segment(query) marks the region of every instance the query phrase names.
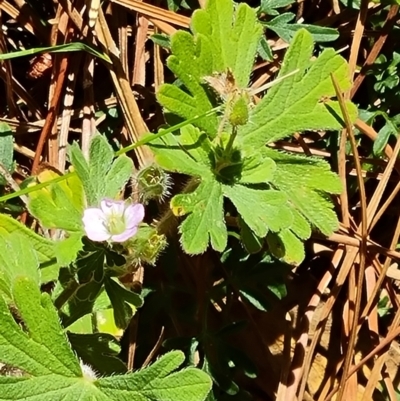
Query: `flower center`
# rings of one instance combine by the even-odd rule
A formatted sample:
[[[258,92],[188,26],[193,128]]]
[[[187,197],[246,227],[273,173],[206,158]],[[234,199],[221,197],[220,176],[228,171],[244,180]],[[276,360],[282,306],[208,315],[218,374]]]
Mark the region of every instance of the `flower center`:
[[[106,223],[108,231],[111,235],[118,235],[122,233],[126,230],[126,224],[124,216],[118,215],[120,214],[116,214],[112,213],[108,218]]]

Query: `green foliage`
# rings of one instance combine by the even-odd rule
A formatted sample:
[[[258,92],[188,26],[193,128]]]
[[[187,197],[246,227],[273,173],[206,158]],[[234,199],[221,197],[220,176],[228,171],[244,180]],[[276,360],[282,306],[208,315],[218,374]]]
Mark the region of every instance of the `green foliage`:
[[[17,232],[0,237],[0,263],[1,267],[0,274],[0,295],[9,300],[13,300],[12,288],[16,279],[19,277],[29,277],[32,281],[38,285],[40,281],[40,275],[38,257],[27,237]]]
[[[180,9],[180,8],[187,9],[193,9],[198,6],[198,3],[194,0],[166,0],[168,7],[168,9],[172,11],[176,11]]]
[[[374,156],[379,156],[383,155],[384,149],[388,143],[390,138],[396,138],[399,131],[400,123],[400,114],[395,115],[391,118],[387,113],[382,110],[369,111],[367,110],[360,110],[359,118],[363,121],[372,126],[373,126],[375,122],[380,123],[381,127],[378,132],[378,135],[373,144],[372,152]],[[358,131],[355,132],[358,134]]]
[[[230,285],[236,291],[238,291],[241,297],[256,308],[262,311],[266,311],[270,309],[270,302],[267,296],[280,299],[286,296],[286,291],[285,278],[290,268],[290,266],[276,260],[267,254],[260,253],[256,255],[248,255],[244,250],[237,247],[233,247],[228,249],[222,254],[221,260],[229,273],[228,280],[220,284],[219,292],[223,288],[223,294],[228,293]]]
[[[0,299],[0,346],[1,350],[0,361],[19,369],[24,373],[22,377],[0,377],[0,400],[52,400],[57,399],[91,401],[133,400],[142,401],[158,399],[173,401],[203,401],[210,390],[211,384],[209,377],[198,369],[190,368],[174,372],[183,363],[184,357],[179,351],[166,354],[149,367],[138,372],[122,375],[98,378],[91,368],[80,363],[72,350],[60,325],[57,313],[48,294],[41,294],[35,282],[30,277],[19,277],[14,280],[12,291],[15,303],[26,330],[22,330],[15,321],[3,299]]]
[[[79,231],[78,233],[72,233],[70,236],[63,240],[55,243],[55,251],[58,263],[61,266],[67,266],[76,259],[79,251],[81,251],[83,245],[82,242],[82,235]]]
[[[84,233],[82,219],[85,201],[82,183],[77,175],[70,175],[63,181],[51,184],[47,187],[32,191],[29,195],[29,201],[28,208],[31,214],[38,219],[44,227],[61,229],[67,231],[67,236],[64,240],[58,241],[53,243],[54,252],[59,266],[66,266],[70,263],[75,260],[78,253],[82,248],[82,244],[81,240]],[[46,170],[37,177],[39,183],[50,181],[58,175],[50,170]],[[58,279],[58,269],[47,270],[46,282]],[[34,187],[35,183],[30,185]]]
[[[117,327],[122,329],[126,329],[133,315],[133,311],[132,307],[136,309],[137,308],[143,305],[143,301],[142,297],[135,293],[126,289],[119,284],[111,278],[107,278],[105,281],[105,289],[113,307],[114,311],[114,317],[115,323]]]
[[[68,332],[67,335],[72,348],[80,359],[87,365],[92,366],[95,371],[102,375],[106,375],[123,374],[127,372],[127,366],[117,357],[120,351],[120,347],[116,339],[112,335],[104,333],[99,333],[81,334]]]
[[[392,108],[393,103],[397,103],[400,98],[399,84],[400,62],[400,55],[397,51],[392,54],[389,58],[383,54],[379,55],[372,66],[367,70],[366,74],[370,77],[369,80],[370,85],[371,105],[367,105],[370,110],[376,108],[372,104],[378,104],[377,108],[381,111],[384,111]]]
[[[255,11],[243,3],[240,3],[234,11],[234,3],[230,0],[208,0],[205,9],[200,9],[195,11],[192,17],[192,29],[195,38],[204,38],[207,43],[211,48],[212,56],[207,58],[212,59],[212,72],[221,72],[225,71],[229,68],[232,72],[239,88],[243,88],[247,86],[254,62],[257,45],[262,32],[262,29],[257,20]]]
[[[333,49],[314,50],[314,41],[329,41],[337,38],[337,30],[293,23],[294,14],[278,10],[292,4],[294,0],[262,0],[258,10],[231,0],[209,0],[204,8],[194,12],[190,32],[179,31],[170,38],[155,34],[154,42],[171,50],[168,66],[177,78],[176,83],[162,85],[157,97],[167,113],[183,121],[179,129],[162,130],[115,154],[105,135],[96,135],[91,142],[87,158],[75,142],[70,148],[69,155],[74,173],[43,187],[54,175],[42,172],[29,190],[29,211],[44,228],[63,230],[61,240],[53,241],[43,238],[7,216],[0,214],[0,362],[21,370],[21,376],[0,377],[0,400],[83,400],[192,401],[232,399],[245,400],[250,396],[235,382],[238,375],[256,378],[257,370],[245,353],[231,345],[227,337],[245,326],[230,309],[236,300],[261,311],[268,311],[272,303],[286,296],[285,279],[291,267],[304,259],[304,243],[315,229],[328,236],[339,226],[329,195],[341,192],[340,181],[325,161],[310,157],[296,156],[275,150],[268,145],[297,133],[316,130],[341,130],[343,123],[332,80],[333,74],[343,91],[350,88],[348,65]],[[82,217],[85,207],[98,206],[103,198],[118,198],[131,178],[140,200],[149,204],[148,210],[169,197],[170,177],[168,172],[185,174],[183,190],[168,200],[171,213],[164,215],[157,228],[154,223],[143,224],[134,237],[122,244],[92,242],[84,236]],[[139,372],[127,373],[127,368],[118,356],[121,351],[118,340],[149,292],[150,303],[140,313],[154,322],[159,312],[176,314],[174,318],[184,316],[188,327],[197,327],[187,338],[167,339],[163,346],[182,348],[186,352],[170,352]],[[213,258],[210,269],[213,285],[205,290],[203,312],[198,310],[198,291],[174,278],[179,262],[173,241],[168,248],[162,227],[177,217],[182,247],[188,254],[201,254],[210,246],[221,254],[221,260]],[[282,63],[278,79],[259,102],[255,100],[250,81],[257,53],[268,59],[274,58],[263,33],[263,25],[291,43]],[[172,264],[163,256],[161,266],[166,268],[160,283],[137,294],[123,284],[140,264],[156,264],[161,251],[176,255]],[[150,142],[156,162],[133,175],[133,161],[121,153]],[[0,161],[12,170],[12,136],[4,125],[6,135],[0,138]],[[376,148],[380,151],[397,129],[397,122],[390,120],[389,128],[383,129]],[[398,82],[383,74],[375,91],[386,94]],[[209,324],[208,309],[217,305],[221,308],[221,320]],[[183,0],[168,0],[169,9],[190,8],[191,2]],[[357,110],[351,102],[345,102],[352,121],[357,117]],[[40,292],[40,285],[55,280],[50,294]],[[176,292],[189,301],[176,311]],[[58,51],[89,49],[69,44],[54,49]],[[110,120],[117,124],[118,109],[107,111]],[[178,370],[186,359],[190,367],[198,363],[202,370],[193,367]],[[140,361],[148,343],[141,347],[135,358]],[[109,124],[102,132],[112,132]],[[211,378],[216,385],[211,393]],[[391,72],[398,70],[395,62]]]
[[[194,254],[199,254],[204,252],[210,241],[213,249],[221,252],[225,249],[227,242],[227,231],[224,222],[222,185],[210,177],[210,179],[203,179],[201,183],[195,191],[189,194],[184,194],[175,196],[171,203],[171,207],[176,210],[179,216],[190,214],[182,224],[180,228],[182,235],[182,244],[186,252]]]
[[[171,48],[171,43],[170,36],[169,36],[165,34],[154,34],[150,36],[150,39],[156,44],[164,48],[169,49]]]
[[[248,119],[227,127],[225,117],[232,123],[232,114],[225,115],[220,121],[220,128],[211,132],[202,126],[206,133],[192,126],[185,126],[177,136],[171,133],[153,141],[151,146],[161,167],[169,171],[183,173],[194,177],[183,194],[176,195],[171,201],[171,209],[176,216],[187,216],[180,227],[182,246],[190,255],[205,252],[209,242],[214,249],[221,252],[225,249],[227,242],[227,230],[225,222],[224,197],[231,201],[239,215],[243,243],[261,249],[260,239],[264,238],[272,253],[290,263],[300,263],[304,257],[303,240],[309,238],[313,226],[328,235],[337,228],[337,218],[327,195],[341,192],[340,183],[336,175],[331,172],[327,163],[313,158],[298,157],[278,152],[263,146],[297,132],[322,129],[338,130],[343,126],[338,102],[331,99],[336,94],[330,77],[333,73],[344,91],[350,87],[348,67],[344,59],[331,49],[325,49],[316,60],[310,62],[313,50],[312,36],[303,29],[296,34],[283,62],[279,77],[287,76],[280,83],[273,86],[257,106],[248,108]],[[214,50],[223,55],[227,39],[221,34],[230,24],[226,15],[232,16],[225,7],[227,2],[217,3],[210,1],[206,10],[198,13],[193,32],[205,32],[195,26],[211,26],[214,37]],[[222,56],[216,66],[227,73],[227,84],[237,83],[236,70],[243,84],[248,79],[246,69],[237,67],[235,58],[229,59]],[[352,121],[357,117],[357,110],[351,102],[346,102]],[[198,67],[196,74],[190,76],[200,84],[202,78]],[[190,34],[185,34],[182,44],[192,40]],[[254,59],[255,47],[252,55],[246,53],[245,61]],[[181,45],[180,36],[176,34],[175,38],[177,49]],[[175,107],[169,108],[169,104],[163,104],[171,111],[180,114]],[[180,70],[174,70],[180,80],[185,83],[180,74]],[[246,28],[251,31],[250,26],[258,23],[252,20]],[[223,132],[230,129],[233,133]],[[223,10],[223,17],[218,17]],[[211,18],[210,10],[214,11]]]
[[[314,41],[319,42],[328,42],[336,40],[339,36],[338,30],[332,28],[317,26],[318,25],[300,24],[294,23],[293,21],[296,17],[294,13],[287,12],[279,15],[275,14],[277,16],[271,20],[263,23],[264,26],[273,31],[284,40],[289,43],[293,38],[296,32],[302,29],[306,29],[312,36]]]
[[[64,325],[68,326],[87,314],[92,313],[96,301],[103,291],[105,291],[114,310],[114,317],[116,326],[123,329],[127,327],[129,320],[133,315],[135,310],[143,305],[143,300],[140,295],[127,290],[114,280],[112,276],[126,274],[126,260],[122,255],[101,244],[94,244],[85,239],[83,250],[79,252],[78,256],[75,263],[67,268],[62,269],[60,276],[60,284],[61,288],[57,297],[56,304],[64,305],[63,298],[66,295],[66,303],[62,310],[63,314],[62,319]]]
[[[114,160],[114,152],[104,136],[97,134],[90,143],[89,156],[88,162],[76,142],[70,147],[70,156],[71,162],[78,176],[82,183],[85,193],[88,206],[98,206],[100,202],[103,198],[114,198],[127,182],[132,174],[133,166],[133,161],[124,155],[119,156]]]
[[[161,252],[166,248],[167,244],[165,236],[158,233],[156,228],[142,224],[136,235],[127,241],[127,247],[129,250],[129,254],[127,257],[127,263],[136,267],[144,264],[155,265],[158,257],[159,257]]]
[[[82,184],[77,176],[74,175],[61,182],[53,184],[48,187],[29,193],[30,201],[28,207],[31,214],[39,220],[44,227],[49,228],[57,228],[62,229],[70,233],[83,233],[83,227],[82,218],[84,206],[84,194]],[[49,179],[57,175],[47,171],[45,177]],[[44,182],[46,180],[41,177]]]
[[[162,85],[157,95],[158,100],[165,108],[181,117],[188,119],[204,113],[212,109],[214,104],[210,101],[209,91],[205,83],[205,78],[217,73],[225,72],[228,68],[233,72],[237,86],[243,89],[247,86],[254,61],[258,44],[262,33],[262,27],[257,21],[256,12],[245,4],[239,4],[235,11],[231,0],[209,0],[204,10],[196,10],[193,15],[192,24],[193,35],[183,31],[176,32],[171,39],[172,56],[168,58],[167,65],[175,74],[186,88],[186,90],[175,85],[166,84]],[[215,135],[217,126],[217,116],[198,120],[195,124],[210,135]]]
[[[293,1],[295,0],[261,0],[261,4],[260,7],[259,12],[274,16],[279,14],[280,13],[276,10],[279,8],[285,7],[295,2]]]
[[[13,153],[14,155],[13,144],[13,136],[11,128],[7,123],[0,122],[0,162],[5,169],[11,173],[14,168]],[[6,182],[0,173],[0,184],[4,185]]]
[[[330,100],[335,94],[330,74],[334,74],[342,90],[350,89],[350,84],[348,66],[344,59],[332,49],[325,49],[315,61],[310,61],[313,50],[313,43],[311,35],[304,30],[298,32],[285,56],[283,64],[278,77],[284,76],[296,70],[300,72],[286,78],[279,84],[273,86],[259,104],[254,108],[249,124],[239,130],[239,138],[243,146],[259,147],[285,137],[296,132],[301,132],[307,130],[328,129],[333,130],[340,129],[343,124],[339,116],[341,115],[339,105],[337,101]],[[356,108],[349,100],[346,105],[352,119],[356,119],[357,113]]]
[[[0,238],[8,239],[10,234],[17,234],[22,237],[24,242],[35,250],[38,260],[41,265],[41,278],[42,284],[57,278],[58,274],[58,266],[54,244],[51,240],[45,238],[37,234],[25,226],[14,219],[4,214],[0,214]]]

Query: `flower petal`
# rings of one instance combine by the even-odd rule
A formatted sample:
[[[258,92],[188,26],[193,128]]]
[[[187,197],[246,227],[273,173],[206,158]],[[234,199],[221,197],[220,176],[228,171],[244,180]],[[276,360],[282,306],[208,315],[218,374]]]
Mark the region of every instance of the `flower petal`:
[[[120,234],[111,236],[111,241],[116,242],[123,242],[127,240],[135,235],[137,231],[137,226],[132,227],[134,228],[127,229],[122,233]]]
[[[125,208],[125,201],[119,201],[111,199],[103,199],[100,203],[100,207],[103,212],[104,212],[105,216],[116,215],[123,216]]]
[[[105,220],[104,214],[102,210],[98,208],[87,208],[84,212],[82,220],[84,225],[85,232],[88,238],[94,241],[104,241],[110,239],[110,234],[107,230],[104,224]]]
[[[124,213],[127,229],[129,229],[138,226],[143,220],[145,212],[144,206],[142,204],[138,203],[137,204],[133,204],[126,207],[125,214]]]

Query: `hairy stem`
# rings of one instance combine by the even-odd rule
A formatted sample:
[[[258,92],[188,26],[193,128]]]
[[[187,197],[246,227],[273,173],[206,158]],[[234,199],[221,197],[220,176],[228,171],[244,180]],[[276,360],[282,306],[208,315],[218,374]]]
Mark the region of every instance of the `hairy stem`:
[[[68,302],[68,301],[75,293],[79,287],[80,286],[78,282],[74,280],[71,280],[68,284],[63,290],[57,297],[54,302],[55,307],[59,310],[63,307],[64,304]]]
[[[163,234],[167,236],[172,234],[172,232],[176,230],[179,222],[177,216],[174,215],[171,209],[168,209],[162,216],[157,224],[157,228],[158,234],[162,235]],[[192,192],[196,189],[199,184],[199,180],[196,178],[191,178],[187,184],[186,184],[181,193],[188,193]]]

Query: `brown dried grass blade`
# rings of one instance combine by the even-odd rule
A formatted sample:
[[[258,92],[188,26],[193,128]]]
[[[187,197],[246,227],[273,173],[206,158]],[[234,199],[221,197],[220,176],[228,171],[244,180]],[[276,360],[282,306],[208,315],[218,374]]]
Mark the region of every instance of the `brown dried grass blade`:
[[[130,10],[135,11],[147,17],[152,18],[172,24],[184,28],[188,28],[190,25],[190,18],[180,15],[174,12],[162,9],[162,8],[138,1],[132,0],[111,0],[112,3],[118,4]]]

